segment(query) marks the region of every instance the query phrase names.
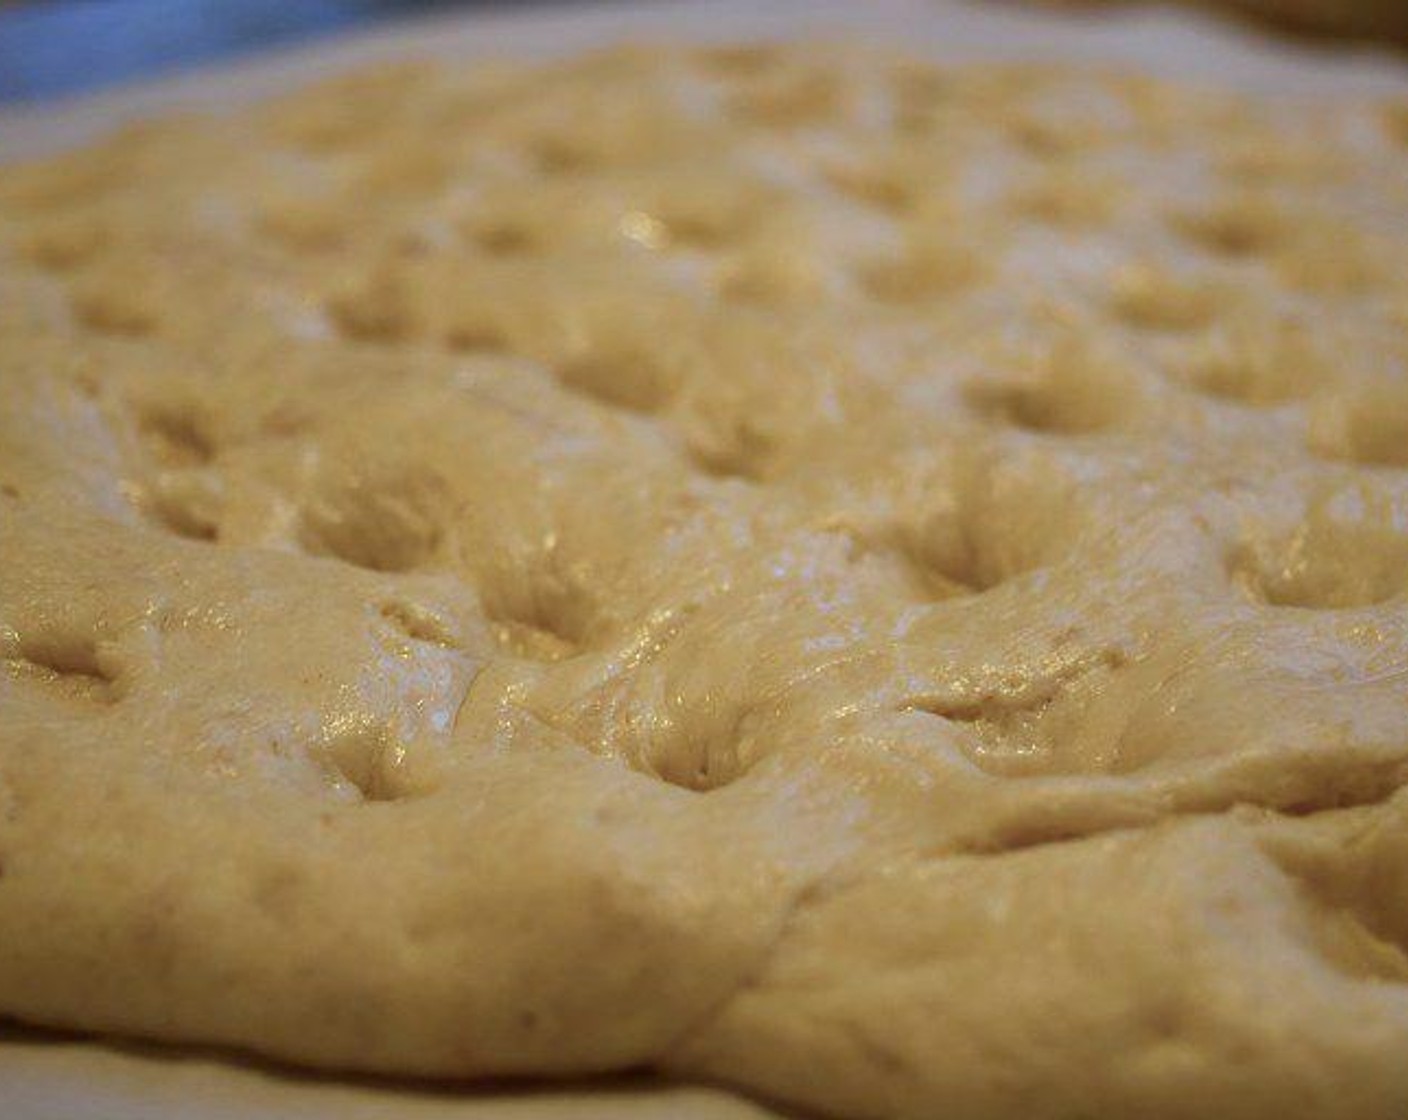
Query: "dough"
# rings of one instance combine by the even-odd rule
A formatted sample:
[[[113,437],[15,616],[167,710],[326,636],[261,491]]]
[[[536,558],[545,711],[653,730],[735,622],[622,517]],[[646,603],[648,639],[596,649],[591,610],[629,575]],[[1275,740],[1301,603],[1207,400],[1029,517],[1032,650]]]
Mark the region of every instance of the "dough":
[[[843,1117],[1375,1118],[1408,1115],[1408,110],[1368,101],[1272,102],[1123,75],[1027,66],[941,69],[876,48],[801,46],[620,50],[536,65],[365,70],[241,113],[139,125],[90,148],[0,172],[0,1012],[30,1023],[238,1048],[321,1069],[451,1077],[556,1076],[652,1066]]]

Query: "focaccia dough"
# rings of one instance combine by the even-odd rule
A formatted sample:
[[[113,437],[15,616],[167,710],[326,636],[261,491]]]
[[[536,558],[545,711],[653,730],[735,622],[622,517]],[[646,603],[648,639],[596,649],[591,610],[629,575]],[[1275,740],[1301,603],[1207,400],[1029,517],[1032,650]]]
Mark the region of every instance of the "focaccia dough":
[[[1361,101],[1263,101],[1139,77],[1026,66],[941,68],[874,49],[808,46],[621,50],[537,66],[400,66],[359,73],[234,115],[140,125],[88,149],[0,171],[0,1010],[31,1023],[231,1046],[321,1068],[453,1077],[552,1076],[646,1066],[714,1080],[846,1118],[1374,1118],[1408,1116],[1408,107]]]

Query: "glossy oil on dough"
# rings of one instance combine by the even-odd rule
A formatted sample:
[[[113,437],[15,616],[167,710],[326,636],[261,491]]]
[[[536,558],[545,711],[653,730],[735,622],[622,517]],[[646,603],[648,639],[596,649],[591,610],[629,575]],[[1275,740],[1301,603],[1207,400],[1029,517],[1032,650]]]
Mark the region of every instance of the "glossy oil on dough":
[[[143,124],[88,149],[0,173],[0,1013],[38,1024],[234,1047],[317,1068],[451,1077],[552,1076],[654,1066],[843,1117],[1389,1117],[1408,1113],[1408,230],[1408,108],[1364,101],[1259,101],[1126,75],[1031,67],[941,69],[881,51],[813,44],[791,48],[627,49],[534,67],[403,66],[359,73],[234,115]]]

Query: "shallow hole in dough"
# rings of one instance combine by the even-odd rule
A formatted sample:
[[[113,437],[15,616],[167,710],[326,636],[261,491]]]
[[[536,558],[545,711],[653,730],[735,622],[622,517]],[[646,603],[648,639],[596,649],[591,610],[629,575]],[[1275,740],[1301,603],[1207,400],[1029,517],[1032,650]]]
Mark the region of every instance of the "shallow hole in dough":
[[[734,478],[753,483],[763,482],[771,475],[779,451],[778,438],[755,417],[745,414],[706,415],[697,416],[697,422],[686,435],[685,448],[690,463],[701,472],[714,478]]]
[[[511,577],[487,582],[481,589],[481,603],[495,641],[502,650],[514,657],[543,662],[556,662],[574,656],[584,648],[594,627],[596,606],[585,593],[554,573],[535,569],[532,564],[524,564],[523,570]]]
[[[1371,982],[1401,984],[1408,980],[1408,914],[1398,902],[1402,894],[1394,888],[1394,865],[1403,852],[1402,829],[1385,828],[1362,836],[1351,846],[1315,844],[1285,836],[1271,842],[1268,854],[1290,879],[1300,906],[1300,929],[1328,965],[1344,975]],[[1358,797],[1345,798],[1343,804],[1379,804],[1389,799],[1398,785],[1391,780],[1374,789],[1361,790]]]
[[[93,259],[106,243],[108,233],[97,221],[79,216],[71,216],[44,224],[34,231],[23,244],[24,255],[32,262],[42,268],[55,272],[67,272],[80,268]]]
[[[514,256],[531,254],[542,250],[545,246],[544,230],[530,222],[504,218],[495,220],[490,219],[474,224],[466,233],[474,245],[484,252],[494,256]]]
[[[765,77],[752,77],[739,82],[735,91],[727,100],[727,113],[734,120],[771,129],[786,130],[834,122],[842,107],[842,83],[837,75],[824,68],[798,68]]]
[[[535,170],[548,175],[564,175],[589,171],[598,164],[598,155],[587,140],[567,133],[542,135],[531,142],[527,151],[528,159]]]
[[[8,674],[18,679],[27,679],[45,684],[74,700],[92,703],[113,703],[118,697],[116,676],[102,665],[96,643],[90,638],[71,635],[49,634],[31,634],[20,637],[14,656],[7,655],[4,663]]]
[[[899,560],[910,571],[910,582],[920,596],[936,600],[996,591],[1011,585],[1014,595],[1039,594],[1052,569],[1067,564],[1083,535],[1091,529],[1087,485],[1071,469],[1063,447],[1033,440],[1012,453],[956,456],[898,503],[885,522],[862,527],[859,540],[877,552]]]
[[[921,197],[934,191],[935,186],[909,174],[899,167],[868,164],[836,164],[825,169],[823,175],[826,182],[843,195],[859,203],[893,214],[901,214],[912,209]]]
[[[702,180],[671,185],[671,189],[661,193],[643,213],[652,214],[663,226],[667,243],[689,249],[716,250],[747,240],[763,217],[768,215],[785,201],[762,186],[749,182],[740,184]]]
[[[676,388],[676,380],[671,370],[655,355],[645,349],[624,348],[591,351],[567,360],[557,367],[556,375],[559,382],[567,388],[593,398],[606,405],[644,414],[656,413],[669,403]]]
[[[402,341],[410,336],[414,325],[411,310],[411,295],[401,276],[390,268],[374,273],[359,283],[334,294],[326,301],[325,310],[333,326],[346,337],[354,341],[385,342]]]
[[[1296,239],[1272,258],[1277,275],[1284,284],[1297,291],[1332,297],[1361,296],[1383,282],[1385,266],[1379,254],[1379,246],[1365,238],[1359,230],[1345,222],[1321,216],[1307,219],[1298,225]]]
[[[499,647],[513,656],[529,660],[555,662],[574,656],[577,651],[576,643],[571,639],[555,631],[547,623],[539,624],[513,619],[492,620],[492,632]]]
[[[374,726],[354,726],[338,734],[321,748],[321,752],[336,776],[353,785],[365,802],[388,802],[400,800],[413,792],[407,785],[405,771],[406,747],[394,739],[387,728]]]
[[[459,643],[448,625],[432,611],[412,602],[393,600],[382,604],[378,609],[379,616],[410,640],[436,645],[448,649],[459,649]]]
[[[726,262],[720,270],[718,285],[719,294],[730,303],[772,308],[794,307],[821,297],[822,282],[808,261],[796,253],[752,251],[741,254]]]
[[[1277,405],[1306,396],[1328,376],[1325,361],[1308,330],[1295,322],[1270,325],[1229,325],[1228,329],[1198,340],[1181,370],[1193,388],[1209,396],[1257,407]]]
[[[347,204],[332,204],[327,197],[283,194],[262,199],[255,213],[254,224],[259,231],[289,249],[318,251],[338,248],[346,242],[353,225],[352,210]]]
[[[84,327],[102,334],[132,338],[145,337],[155,332],[159,323],[159,317],[149,298],[139,285],[128,285],[119,280],[88,280],[75,284],[69,294],[75,319]]]
[[[957,294],[971,288],[983,277],[982,256],[970,246],[958,240],[928,238],[915,242],[898,258],[872,262],[862,267],[857,274],[858,283],[866,294],[879,301],[898,304],[912,304]]]
[[[694,468],[711,477],[721,479],[736,479],[749,483],[758,483],[766,478],[767,464],[765,455],[755,457],[742,448],[721,449],[690,447],[688,451],[689,459]]]
[[[1087,705],[1109,687],[1112,677],[1130,662],[1124,651],[1112,648],[1090,651],[1038,679],[1025,681],[1017,686],[999,684],[977,694],[924,697],[904,706],[909,710],[921,711],[967,728],[959,745],[970,762],[988,773],[1010,777],[1091,771],[1105,766],[1100,754],[1084,754],[1068,749],[1078,738]]]
[[[701,793],[723,788],[741,776],[741,771],[736,760],[715,751],[701,751],[695,754],[674,756],[655,760],[651,772],[662,781],[681,788]]]
[[[138,426],[153,457],[164,466],[177,467],[203,466],[210,463],[216,455],[215,445],[196,410],[169,406],[158,406],[146,410],[139,419]]]
[[[1118,202],[1128,190],[1114,181],[1092,174],[1084,169],[1076,170],[1061,167],[1052,170],[1032,185],[1017,188],[1006,199],[1006,206],[1019,217],[1052,226],[1073,229],[1097,227],[1108,222]]]
[[[1115,316],[1129,326],[1144,329],[1168,331],[1192,331],[1207,326],[1217,312],[1219,293],[1211,284],[1192,278],[1182,277],[1151,265],[1138,265],[1123,268],[1115,276],[1110,298],[1111,309]]]
[[[219,538],[219,522],[198,505],[161,494],[152,504],[152,511],[161,525],[177,535],[191,540],[215,543]]]
[[[692,56],[696,64],[706,72],[727,77],[743,77],[761,74],[771,68],[779,58],[779,48],[763,44],[744,44],[707,47],[695,51]]]
[[[1105,136],[1098,126],[1090,122],[1072,117],[1058,117],[1027,110],[1020,110],[1009,113],[1002,123],[1013,144],[1028,155],[1041,160],[1056,160],[1091,150],[1104,142]]]
[[[352,193],[359,198],[427,198],[442,190],[455,172],[451,149],[440,136],[430,137],[413,130],[394,133],[383,142],[372,146],[368,151],[365,161],[356,173]]]
[[[1015,564],[1011,556],[994,541],[990,519],[980,519],[970,510],[960,505],[943,507],[918,522],[897,526],[889,536],[889,547],[894,548],[911,573],[912,581],[928,598],[935,600],[989,591],[1030,569],[1024,564]]]
[[[313,554],[332,556],[355,566],[379,572],[404,572],[424,566],[433,556],[443,539],[435,502],[437,489],[432,480],[393,476],[378,480],[358,479],[316,495],[302,510],[300,541]]]
[[[950,73],[932,65],[914,60],[905,60],[890,67],[891,129],[894,134],[904,137],[921,137],[934,132],[942,124],[945,112],[954,106],[958,84]]]
[[[1322,457],[1373,466],[1408,468],[1408,389],[1400,385],[1381,384],[1329,396],[1312,411],[1308,436],[1311,448]]]
[[[1131,374],[1109,356],[1095,353],[1087,345],[1061,343],[1030,361],[1031,368],[1018,377],[986,378],[970,382],[964,394],[971,407],[1000,421],[1031,431],[1061,435],[1077,435],[1098,432],[1118,425],[1135,404],[1136,384]]]
[[[1265,254],[1282,246],[1293,233],[1292,220],[1270,199],[1249,196],[1228,199],[1208,209],[1176,212],[1170,216],[1170,223],[1177,232],[1206,251],[1222,256],[1243,257]]]
[[[744,776],[755,758],[751,748],[757,716],[753,711],[746,711],[739,715],[736,724],[723,734],[675,735],[669,741],[650,744],[647,754],[636,763],[637,768],[669,784],[699,793],[705,793],[726,787]]]
[[[1408,591],[1408,537],[1388,498],[1365,487],[1353,487],[1320,497],[1312,506],[1304,520],[1288,532],[1255,534],[1234,548],[1228,561],[1232,579],[1253,602],[1270,606],[1316,609],[1343,609],[1369,606],[1390,600]]]
[[[499,324],[483,319],[463,319],[450,323],[445,327],[444,344],[450,349],[465,353],[498,354],[509,353],[513,350],[512,342],[506,329]]]

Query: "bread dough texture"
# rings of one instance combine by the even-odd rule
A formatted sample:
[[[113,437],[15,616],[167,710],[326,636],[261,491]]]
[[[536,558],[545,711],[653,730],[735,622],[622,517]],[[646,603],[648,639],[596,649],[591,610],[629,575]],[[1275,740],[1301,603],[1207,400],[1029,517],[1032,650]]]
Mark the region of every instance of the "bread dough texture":
[[[644,1066],[715,1081],[843,1118],[1376,1118],[1408,1116],[1408,133],[1404,108],[1364,101],[1271,102],[1143,78],[1029,66],[939,68],[875,48],[807,46],[620,50],[536,65],[372,69],[230,115],[141,125],[90,148],[0,172],[0,1012],[33,1023],[240,1048],[311,1067],[441,1077],[560,1076]]]

